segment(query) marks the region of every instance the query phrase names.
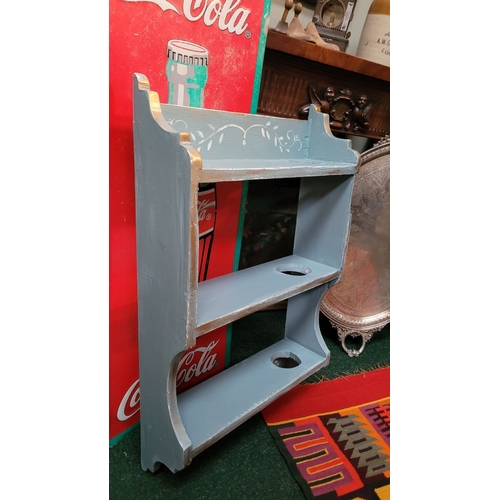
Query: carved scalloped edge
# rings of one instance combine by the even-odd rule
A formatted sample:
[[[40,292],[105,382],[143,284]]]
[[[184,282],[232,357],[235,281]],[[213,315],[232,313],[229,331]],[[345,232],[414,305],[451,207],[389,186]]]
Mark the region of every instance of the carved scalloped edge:
[[[390,144],[390,135],[385,135],[385,136],[381,138],[378,142],[375,143],[373,147],[375,148],[376,147],[388,144]]]
[[[170,132],[173,131],[172,127],[167,123],[163,116],[161,109],[161,105],[158,93],[150,90],[150,84],[148,79],[145,75],[138,73],[134,73],[133,78],[134,76],[135,83],[139,91],[146,93],[149,103],[150,110],[152,115],[157,123],[165,130]]]
[[[133,76],[135,83],[139,91],[144,92],[147,96],[151,113],[158,126],[170,133],[178,133],[180,138],[180,143],[189,151],[191,159],[191,163],[195,170],[201,170],[202,166],[202,159],[200,154],[196,147],[191,142],[191,136],[189,132],[177,132],[166,120],[161,109],[161,104],[158,92],[150,91],[150,83],[148,79],[144,74],[138,73],[134,73]]]
[[[361,158],[361,154],[352,147],[352,140],[347,138],[346,139],[342,139],[333,134],[329,124],[329,117],[326,113],[322,113],[319,105],[311,105],[309,112],[308,120],[310,124],[310,135],[318,140],[320,136],[327,137],[329,141],[333,141],[337,148],[342,148],[345,154],[344,161],[356,161],[356,164],[359,166]]]
[[[322,304],[320,310],[328,319],[332,327],[336,328],[339,340],[345,352],[351,357],[356,357],[360,355],[364,349],[366,342],[370,340],[373,334],[383,329],[390,321],[390,309],[378,314],[363,318],[354,318],[327,307]],[[362,337],[362,346],[357,350],[347,348],[345,344],[345,340],[347,336]]]
[[[334,327],[336,326],[337,330],[338,337],[345,352],[351,357],[358,357],[363,351],[367,342],[372,338],[373,334],[383,329],[384,325],[375,327],[371,329],[360,332],[361,331],[355,331],[348,329],[347,330],[337,326],[331,321],[330,322]],[[357,337],[362,336],[362,345],[358,350],[349,348],[345,345],[345,341],[347,336]]]
[[[366,340],[370,340],[374,333],[381,331],[385,327],[387,323],[367,330],[361,331],[354,330],[350,329],[345,329],[336,325],[330,321],[332,326],[336,327],[339,338],[344,337],[348,335],[355,337],[359,336],[363,336]]]
[[[390,140],[389,136],[385,136],[381,141],[377,142],[373,147],[362,153],[360,157],[360,161],[358,165],[358,172],[360,172],[363,166],[373,160],[385,155],[390,154]]]
[[[322,302],[320,311],[327,316],[332,325],[340,329],[356,331],[368,331],[372,328],[381,328],[390,322],[390,309],[368,317],[358,318],[353,317],[333,309],[326,304]]]

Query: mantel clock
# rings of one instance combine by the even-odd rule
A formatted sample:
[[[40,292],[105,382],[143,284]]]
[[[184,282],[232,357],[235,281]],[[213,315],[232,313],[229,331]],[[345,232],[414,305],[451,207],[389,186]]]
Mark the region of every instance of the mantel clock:
[[[337,45],[341,51],[345,52],[349,42],[348,40],[351,34],[348,30],[348,28],[353,16],[356,0],[318,0],[315,9],[312,20],[316,27],[319,35],[325,42]]]

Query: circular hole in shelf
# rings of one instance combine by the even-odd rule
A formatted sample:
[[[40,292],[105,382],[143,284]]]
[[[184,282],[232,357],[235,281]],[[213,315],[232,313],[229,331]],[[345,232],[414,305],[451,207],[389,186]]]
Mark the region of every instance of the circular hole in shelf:
[[[307,267],[295,264],[290,264],[288,265],[278,266],[277,269],[280,273],[293,276],[303,276],[307,274],[311,273],[311,269]]]
[[[281,351],[281,352],[276,353],[271,357],[273,364],[281,368],[293,368],[301,364],[301,360],[296,355],[290,352]]]

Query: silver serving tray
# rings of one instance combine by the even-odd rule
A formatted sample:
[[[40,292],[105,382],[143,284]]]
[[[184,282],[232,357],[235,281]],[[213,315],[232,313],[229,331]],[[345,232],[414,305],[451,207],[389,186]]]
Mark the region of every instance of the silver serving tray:
[[[327,290],[321,299],[320,310],[336,329],[343,348],[349,356],[359,356],[374,333],[382,329],[390,320],[390,138],[385,138],[368,151],[362,153],[355,179],[351,208],[351,227],[343,273],[341,281]],[[346,348],[345,340],[348,335],[362,338],[362,345],[358,350]]]

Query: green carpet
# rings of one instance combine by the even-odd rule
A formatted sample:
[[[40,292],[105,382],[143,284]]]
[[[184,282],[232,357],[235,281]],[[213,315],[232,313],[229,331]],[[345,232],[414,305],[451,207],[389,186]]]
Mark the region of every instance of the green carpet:
[[[196,457],[186,469],[173,475],[164,465],[156,473],[144,472],[140,464],[140,430],[137,426],[109,451],[109,499],[114,500],[140,500],[145,499],[180,500],[259,499],[282,500],[305,499],[302,491],[290,473],[286,464],[275,444],[260,412]],[[390,324],[374,335],[358,358],[351,358],[343,351],[335,331],[322,315],[320,325],[326,343],[331,352],[330,364],[310,377],[306,382],[316,382],[324,378],[330,379],[390,365]],[[255,313],[234,323],[232,336],[231,355],[232,363],[236,363],[267,346],[283,338],[285,319],[285,310],[274,310]],[[348,347],[359,347],[358,338],[346,342]]]

